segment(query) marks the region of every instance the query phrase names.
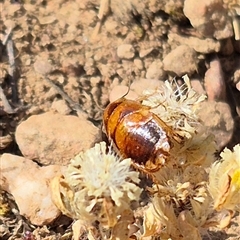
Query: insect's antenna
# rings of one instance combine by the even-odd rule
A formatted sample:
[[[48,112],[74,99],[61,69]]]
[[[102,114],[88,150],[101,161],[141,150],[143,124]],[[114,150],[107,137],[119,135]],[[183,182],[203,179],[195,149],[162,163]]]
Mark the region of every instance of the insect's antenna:
[[[129,76],[128,78],[127,81],[128,79],[127,85],[128,89],[127,92],[120,98],[123,98],[128,95],[129,91],[130,93],[131,80]]]
[[[128,89],[127,92],[120,98],[125,98],[123,97],[127,96],[130,91],[130,85],[128,85]]]

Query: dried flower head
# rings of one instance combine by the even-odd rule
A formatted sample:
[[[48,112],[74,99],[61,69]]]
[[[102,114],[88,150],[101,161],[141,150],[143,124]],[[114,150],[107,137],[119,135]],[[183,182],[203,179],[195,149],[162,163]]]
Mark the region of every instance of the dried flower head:
[[[184,169],[172,169],[168,167],[165,167],[155,174],[158,184],[154,185],[154,187],[157,191],[158,197],[166,200],[166,202],[172,203],[175,209],[176,214],[180,213],[183,209],[188,210],[192,209],[191,201],[197,201],[200,203],[204,202],[207,197],[208,199],[208,194],[206,182],[207,180],[207,175],[206,170],[202,167],[190,165]]]
[[[75,219],[79,220],[88,227],[96,220],[104,227],[110,228],[115,226],[122,215],[131,213],[130,204],[131,200],[138,200],[142,190],[135,184],[139,183],[138,173],[130,170],[131,163],[131,159],[119,159],[111,150],[107,151],[105,142],[101,142],[85,152],[82,152],[73,159],[71,161],[65,173],[59,178],[52,183],[53,200],[62,212]]]
[[[213,227],[224,228],[230,223],[231,218],[231,214],[226,212],[216,213],[212,206],[212,198],[208,191],[207,184],[208,175],[206,170],[202,167],[190,165],[188,167],[180,169],[171,169],[167,167],[162,168],[159,172],[155,174],[157,181],[158,179],[159,184],[155,186],[156,193],[153,198],[151,203],[148,204],[148,209],[144,211],[143,232],[142,237],[153,236],[159,236],[163,239],[202,239],[201,236],[209,226]]]
[[[174,160],[175,164],[182,167],[187,166],[191,164],[199,166],[208,167],[215,161],[215,159],[214,155],[217,149],[217,146],[215,141],[215,137],[213,134],[206,132],[208,131],[203,132],[204,126],[201,131],[197,132],[191,133],[189,137],[184,139],[181,144],[176,143],[171,150],[171,155]]]
[[[233,148],[233,152],[226,148],[224,150],[220,155],[222,159],[213,164],[210,171],[209,176],[209,190],[214,200],[214,208],[219,211],[223,209],[234,210],[240,210],[240,145],[238,144]]]
[[[208,132],[206,127],[200,121],[197,112],[200,108],[200,103],[207,97],[204,95],[198,95],[191,87],[189,79],[186,75],[183,78],[184,84],[179,87],[175,81],[171,82],[166,81],[162,88],[155,91],[146,91],[142,94],[146,95],[142,104],[153,107],[151,110],[168,125],[174,129],[174,131],[182,137],[182,142],[175,141],[170,151],[170,154],[173,161],[169,162],[182,166],[192,164],[204,166],[210,166],[214,160],[214,154],[217,148],[216,144],[214,141],[214,136]]]
[[[181,211],[177,212],[173,203],[166,200],[166,198],[161,198],[154,196],[152,203],[149,204],[149,208],[144,212],[144,219],[143,226],[144,230],[143,235],[144,237],[151,236],[159,236],[163,239],[170,239],[174,240],[183,239],[202,239],[200,230],[204,225],[207,221],[209,213],[209,199],[205,198],[200,202],[196,200],[191,199],[188,209],[184,207]]]
[[[207,97],[204,95],[199,96],[191,87],[189,78],[185,75],[183,76],[184,84],[180,86],[177,85],[175,81],[170,82],[165,80],[165,84],[160,89],[151,91],[147,90],[142,93],[146,98],[143,102],[143,104],[148,106],[153,107],[152,111],[165,122],[174,129],[178,130],[180,132],[182,131],[183,136],[188,134],[190,132],[195,132],[196,127],[199,123],[198,117],[196,111],[199,107],[199,103],[203,101]]]

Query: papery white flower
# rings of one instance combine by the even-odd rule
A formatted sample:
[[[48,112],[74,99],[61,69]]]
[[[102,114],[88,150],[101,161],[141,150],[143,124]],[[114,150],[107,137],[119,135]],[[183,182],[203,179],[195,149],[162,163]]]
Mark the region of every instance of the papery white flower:
[[[56,204],[62,212],[75,219],[79,220],[90,227],[92,223],[97,220],[105,227],[113,227],[117,222],[120,215],[127,211],[132,212],[130,205],[131,200],[139,200],[141,190],[137,185],[140,181],[138,177],[139,173],[135,171],[130,170],[131,164],[131,159],[121,159],[114,154],[110,149],[107,153],[106,142],[101,142],[94,147],[81,153],[72,159],[66,171],[55,184],[54,189],[55,202]]]
[[[191,136],[188,138],[184,138],[183,142],[179,144],[177,143],[172,147],[171,152],[172,157],[177,164],[182,166],[191,164],[205,167],[209,167],[215,160],[215,156],[214,155],[217,149],[217,146],[215,141],[215,137],[212,133],[207,135],[202,128],[202,132],[197,132],[189,134]]]
[[[208,133],[207,128],[200,121],[197,112],[200,108],[200,104],[207,96],[197,94],[191,87],[189,78],[185,75],[183,76],[184,84],[179,87],[175,81],[172,82],[166,81],[162,87],[155,91],[154,90],[150,91],[146,90],[143,94],[145,98],[143,96],[143,104],[151,107],[151,111],[155,113],[159,118],[172,128],[174,136],[170,135],[172,146],[170,150],[170,154],[172,159],[169,163],[174,163],[182,166],[192,164],[204,166],[209,166],[215,161],[214,154],[217,148],[213,135]]]
[[[70,183],[77,191],[85,190],[88,196],[101,197],[110,197],[114,201],[117,206],[121,206],[121,199],[124,195],[125,192],[130,200],[137,199],[139,195],[140,189],[136,187],[136,183],[139,183],[138,172],[130,170],[131,163],[131,159],[122,159],[118,157],[111,150],[107,153],[106,145],[103,141],[99,144],[96,144],[95,147],[79,154],[72,160],[65,175],[66,181]]]
[[[199,166],[189,165],[188,167],[181,169],[177,169],[166,167],[164,167],[154,174],[154,175],[158,183],[154,185],[154,188],[157,192],[159,197],[169,199],[176,204],[176,213],[179,206],[182,210],[183,205],[190,206],[189,200],[193,199],[200,202],[204,199],[208,197],[206,182],[207,180],[207,173],[204,168]]]
[[[240,210],[240,143],[233,148],[233,152],[226,148],[224,150],[220,155],[222,159],[213,164],[210,171],[209,176],[209,190],[214,200],[214,208],[217,210],[227,209],[230,210]]]
[[[185,76],[183,76],[184,83],[181,87],[177,85],[177,89],[174,89],[174,82],[165,81],[165,84],[159,89],[154,91],[154,90],[149,91],[149,90],[144,91],[143,94],[147,98],[142,101],[144,105],[152,107],[151,111],[155,113],[161,119],[174,129],[180,130],[184,132],[194,132],[197,124],[199,123],[198,116],[196,115],[196,111],[199,107],[199,103],[203,101],[207,97],[204,95],[198,95],[191,87],[189,79],[186,74]]]

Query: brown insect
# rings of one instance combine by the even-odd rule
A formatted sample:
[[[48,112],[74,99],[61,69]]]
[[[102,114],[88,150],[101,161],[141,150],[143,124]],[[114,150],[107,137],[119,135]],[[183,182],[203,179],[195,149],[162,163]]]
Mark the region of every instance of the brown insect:
[[[138,101],[128,100],[124,98],[121,98],[108,105],[104,112],[104,124],[107,136],[113,143],[123,157],[131,158],[136,166],[148,172],[154,172],[159,170],[165,163],[169,155],[169,152],[172,146],[172,140],[176,134],[171,127],[170,127],[155,114],[150,111],[151,107],[146,106]]]

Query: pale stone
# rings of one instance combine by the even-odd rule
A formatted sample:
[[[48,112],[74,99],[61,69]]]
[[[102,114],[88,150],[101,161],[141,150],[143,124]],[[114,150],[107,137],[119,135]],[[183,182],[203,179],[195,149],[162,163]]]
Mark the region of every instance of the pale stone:
[[[56,113],[47,112],[47,113],[32,116],[18,126],[16,130],[16,141],[23,155],[30,159],[36,160],[43,165],[56,164],[65,165],[77,154],[83,150],[91,148],[96,142],[100,141],[100,130],[89,121],[85,119],[74,116],[66,116]]]
[[[51,199],[51,194],[49,186],[51,179],[57,175],[60,175],[64,167],[58,165],[54,165],[42,167],[39,167],[36,163],[31,160],[25,158],[10,154],[3,154],[0,158],[0,185],[2,189],[12,194],[19,209],[21,215],[25,217],[33,224],[38,225],[42,225],[49,224],[59,216],[60,212],[54,204]]]

